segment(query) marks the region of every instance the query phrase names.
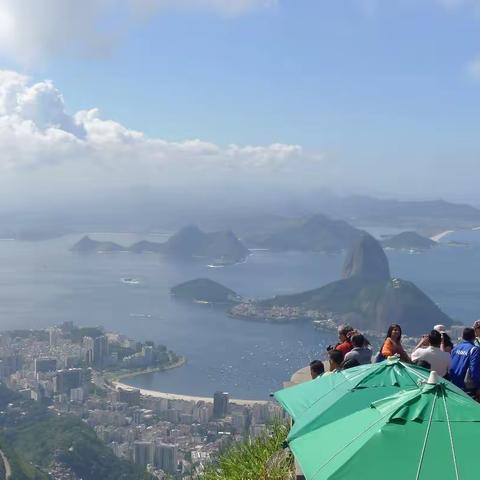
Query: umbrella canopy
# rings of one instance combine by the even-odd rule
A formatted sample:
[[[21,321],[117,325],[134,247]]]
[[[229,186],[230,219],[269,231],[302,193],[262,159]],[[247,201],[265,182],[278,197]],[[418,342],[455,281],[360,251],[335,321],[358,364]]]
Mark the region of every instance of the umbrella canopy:
[[[428,379],[429,371],[422,368],[401,362],[398,357],[391,357],[385,361],[380,363],[365,365],[322,376],[314,380],[278,391],[273,395],[295,421],[294,430],[301,429],[303,424],[309,424],[314,418],[319,422],[327,422],[340,416],[348,415],[354,411],[364,408],[374,401],[396,393],[401,389],[416,389]]]
[[[401,390],[395,395],[379,400],[360,410],[354,410],[350,414],[319,426],[313,421],[296,432],[292,431],[289,437],[289,445],[301,467],[307,480],[343,480],[365,478],[371,480],[388,478],[392,480],[430,480],[435,478],[445,480],[471,480],[479,478],[477,459],[480,434],[480,405],[447,382],[439,381],[433,371],[430,380],[420,389]]]

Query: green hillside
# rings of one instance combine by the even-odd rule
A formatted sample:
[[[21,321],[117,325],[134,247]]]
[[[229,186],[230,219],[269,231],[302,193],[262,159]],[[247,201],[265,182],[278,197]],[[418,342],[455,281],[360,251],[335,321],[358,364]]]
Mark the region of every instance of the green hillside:
[[[39,403],[25,400],[0,382],[0,447],[8,458],[12,468],[12,480],[45,480],[52,478],[47,474],[53,464],[60,465],[73,471],[77,477],[83,480],[151,480],[151,476],[131,463],[117,458],[110,449],[97,438],[95,432],[79,418],[71,415],[58,415]]]
[[[294,469],[292,456],[283,447],[289,429],[282,425],[274,427],[271,434],[262,435],[254,439],[250,439],[241,444],[235,445],[221,455],[217,463],[208,468],[202,477],[203,480],[293,480]]]

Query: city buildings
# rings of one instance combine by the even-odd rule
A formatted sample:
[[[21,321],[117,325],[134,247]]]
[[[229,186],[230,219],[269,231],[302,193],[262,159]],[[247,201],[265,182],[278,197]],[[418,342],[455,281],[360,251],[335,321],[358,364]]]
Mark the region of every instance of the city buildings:
[[[199,478],[206,465],[214,459],[222,448],[249,435],[259,435],[268,430],[268,424],[283,416],[283,411],[278,405],[266,402],[239,406],[226,392],[215,392],[211,400],[173,399],[168,397],[144,396],[138,388],[116,389],[105,377],[106,369],[110,368],[111,353],[125,349],[136,352],[119,359],[118,366],[124,370],[126,365],[132,365],[132,370],[151,367],[160,355],[167,355],[164,347],[156,347],[150,342],[142,345],[135,341],[109,332],[97,337],[76,335],[75,341],[71,334],[77,329],[71,323],[54,329],[55,337],[51,342],[50,330],[12,338],[7,334],[2,335],[0,346],[0,371],[9,387],[18,391],[24,398],[46,403],[58,413],[78,416],[94,429],[98,437],[119,457],[145,467],[159,480],[167,478],[189,480]]]
[[[229,395],[227,392],[221,392],[219,391],[214,393],[214,397],[213,414],[215,418],[223,418],[226,416],[228,411]]]

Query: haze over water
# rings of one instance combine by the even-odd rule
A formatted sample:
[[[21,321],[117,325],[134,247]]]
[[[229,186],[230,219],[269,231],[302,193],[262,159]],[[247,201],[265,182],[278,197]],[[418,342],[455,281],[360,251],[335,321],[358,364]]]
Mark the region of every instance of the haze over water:
[[[314,330],[310,323],[275,325],[231,319],[220,309],[177,302],[169,296],[170,286],[195,278],[207,277],[217,281],[248,297],[266,297],[314,288],[339,278],[344,255],[255,252],[246,263],[226,268],[209,268],[201,263],[178,262],[151,254],[142,255],[127,253],[80,255],[70,252],[69,248],[80,238],[78,234],[57,239],[39,242],[0,241],[0,329],[25,328],[42,328],[69,320],[81,325],[101,325],[139,340],[152,339],[187,357],[187,366],[164,373],[144,375],[131,379],[130,384],[168,392],[207,396],[219,389],[228,391],[236,398],[262,399],[275,390],[295,371],[314,358],[322,358],[326,346],[334,341],[334,337]],[[392,275],[413,281],[436,301],[444,311],[460,322],[469,323],[480,315],[480,283],[477,275],[480,262],[480,231],[455,233],[443,240],[462,240],[474,244],[468,248],[448,248],[443,246],[419,255],[388,251]],[[128,234],[91,234],[94,239],[113,240],[126,245],[147,237]],[[121,278],[132,277],[141,281],[138,285],[122,283]],[[159,236],[149,236],[151,240],[159,240]]]

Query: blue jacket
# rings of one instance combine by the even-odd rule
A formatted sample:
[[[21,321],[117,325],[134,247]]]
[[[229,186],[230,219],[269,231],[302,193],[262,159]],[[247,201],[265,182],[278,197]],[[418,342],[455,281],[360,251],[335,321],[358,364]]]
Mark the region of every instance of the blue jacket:
[[[461,343],[455,346],[451,353],[452,358],[450,372],[449,370],[450,381],[460,388],[465,389],[465,377],[468,370],[472,381],[477,389],[480,389],[480,347],[475,346],[473,342],[462,341]]]

